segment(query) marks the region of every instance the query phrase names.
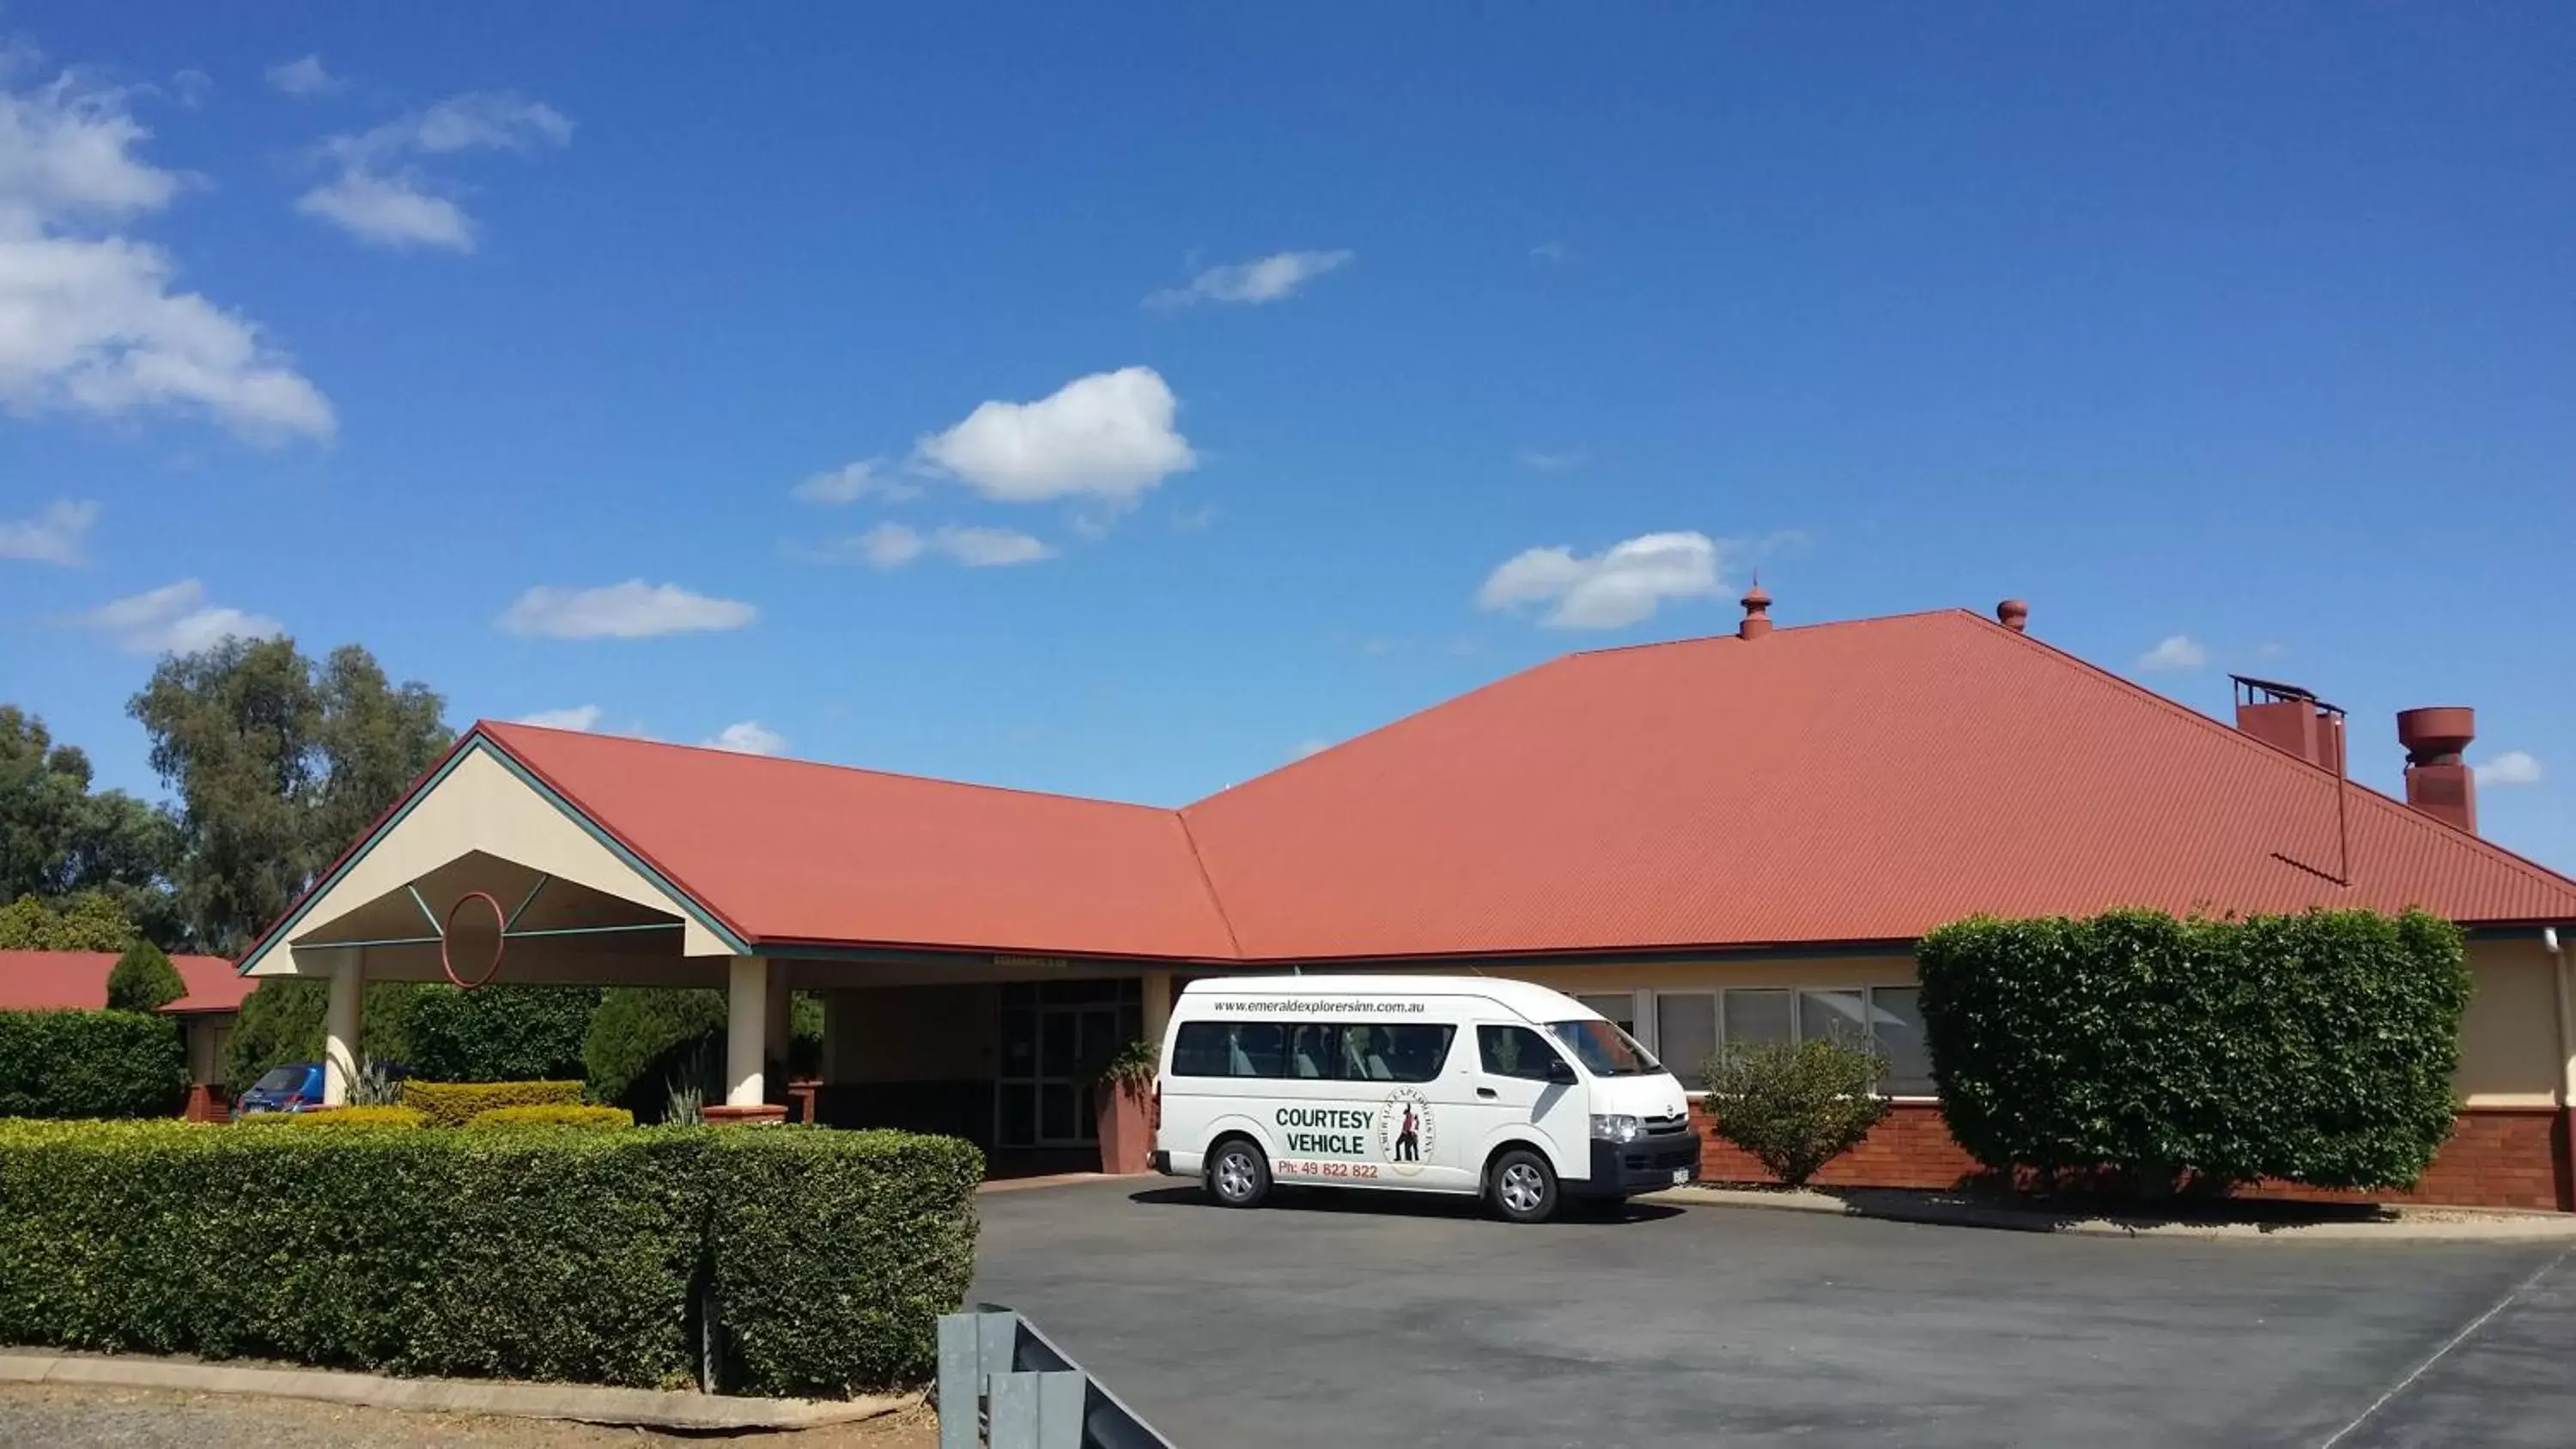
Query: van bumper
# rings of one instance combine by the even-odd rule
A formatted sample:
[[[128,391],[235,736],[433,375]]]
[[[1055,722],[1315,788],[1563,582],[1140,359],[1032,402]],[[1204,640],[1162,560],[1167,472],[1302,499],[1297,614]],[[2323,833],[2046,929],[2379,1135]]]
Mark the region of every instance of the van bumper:
[[[1591,1143],[1590,1177],[1584,1182],[1563,1182],[1562,1191],[1576,1197],[1623,1197],[1674,1187],[1676,1170],[1696,1177],[1702,1140],[1695,1130],[1678,1134],[1646,1137],[1624,1144],[1596,1140]]]

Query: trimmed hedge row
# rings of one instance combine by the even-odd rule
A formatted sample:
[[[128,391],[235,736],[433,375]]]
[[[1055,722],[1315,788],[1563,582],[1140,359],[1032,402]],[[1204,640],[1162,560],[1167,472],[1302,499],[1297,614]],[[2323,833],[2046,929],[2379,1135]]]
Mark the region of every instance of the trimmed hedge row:
[[[954,1138],[802,1128],[659,1128],[617,1132],[248,1131],[180,1123],[0,1123],[0,1338],[74,1349],[265,1357],[386,1371],[653,1386],[686,1385],[711,1361],[714,1390],[832,1397],[923,1381],[935,1363],[935,1316],[955,1309],[971,1280],[980,1153]]]
[[[190,1085],[180,1024],[173,1018],[127,1011],[49,1010],[45,1011],[0,1011],[0,1118],[96,1118],[172,1116],[182,1108]]]
[[[2220,921],[2123,910],[2085,919],[1969,920],[1930,932],[1917,949],[1925,1030],[1947,1126],[1960,1145],[1990,1168],[2119,1173],[2145,1192],[2273,1178],[2337,1188],[2405,1187],[2420,1177],[2455,1125],[2460,1023],[2471,989],[2460,930],[2429,914],[2341,910]]]
[[[406,1081],[401,1091],[401,1105],[422,1111],[431,1127],[462,1127],[482,1113],[508,1107],[577,1106],[583,1103],[583,1083],[579,1081],[533,1081],[478,1083]]]
[[[531,1105],[496,1108],[478,1113],[465,1124],[474,1129],[558,1126],[589,1130],[614,1130],[630,1128],[635,1124],[632,1114],[623,1108],[587,1105]]]

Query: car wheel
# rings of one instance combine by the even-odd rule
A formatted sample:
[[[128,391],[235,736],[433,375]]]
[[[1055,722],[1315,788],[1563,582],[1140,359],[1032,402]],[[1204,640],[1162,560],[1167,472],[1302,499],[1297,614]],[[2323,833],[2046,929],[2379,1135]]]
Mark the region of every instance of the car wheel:
[[[1219,1204],[1235,1208],[1257,1207],[1268,1197],[1271,1187],[1270,1173],[1263,1153],[1252,1143],[1237,1138],[1219,1147],[1211,1158],[1207,1170],[1207,1189]]]
[[[1553,1170],[1545,1160],[1532,1150],[1517,1148],[1503,1154],[1492,1166],[1486,1196],[1500,1217],[1516,1223],[1545,1222],[1555,1214],[1560,1202],[1559,1186]]]

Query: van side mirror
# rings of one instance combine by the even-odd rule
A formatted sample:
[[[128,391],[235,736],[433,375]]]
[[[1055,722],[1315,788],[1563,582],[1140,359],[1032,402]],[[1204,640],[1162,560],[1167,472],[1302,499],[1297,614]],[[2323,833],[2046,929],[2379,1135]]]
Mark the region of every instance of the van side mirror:
[[[1546,1080],[1553,1085],[1576,1085],[1579,1081],[1579,1077],[1573,1065],[1561,1057],[1551,1055],[1547,1067]]]

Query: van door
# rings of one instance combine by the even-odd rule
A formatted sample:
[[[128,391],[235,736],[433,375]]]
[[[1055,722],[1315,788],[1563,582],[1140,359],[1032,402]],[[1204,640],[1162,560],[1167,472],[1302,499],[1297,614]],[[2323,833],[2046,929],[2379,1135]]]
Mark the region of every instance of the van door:
[[[1524,1023],[1480,1022],[1473,1026],[1474,1041],[1465,1045],[1473,1053],[1476,1144],[1462,1165],[1481,1180],[1483,1165],[1499,1143],[1513,1138],[1534,1138],[1545,1149],[1560,1179],[1575,1183],[1590,1177],[1588,1092],[1579,1074],[1571,1085],[1550,1080],[1552,1062],[1572,1067],[1540,1031]]]

